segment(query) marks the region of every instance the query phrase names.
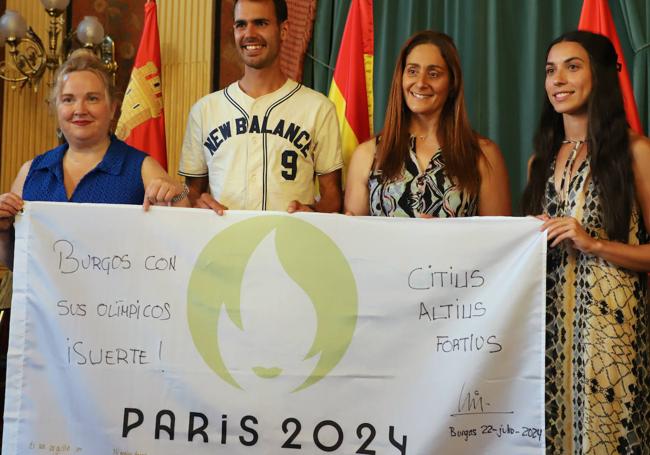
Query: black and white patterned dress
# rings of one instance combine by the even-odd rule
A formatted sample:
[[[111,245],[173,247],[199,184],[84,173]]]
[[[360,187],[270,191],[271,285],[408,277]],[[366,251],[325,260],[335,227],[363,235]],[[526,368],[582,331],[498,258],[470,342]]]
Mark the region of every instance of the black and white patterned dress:
[[[370,215],[375,216],[389,216],[416,217],[423,214],[441,218],[476,216],[478,211],[478,197],[462,190],[447,176],[441,148],[434,154],[425,170],[421,172],[419,168],[415,150],[415,136],[410,138],[409,154],[405,163],[402,177],[393,182],[381,183],[381,172],[373,170],[369,178],[369,189]]]
[[[546,431],[547,453],[555,455],[588,454],[650,454],[650,433],[649,318],[646,297],[647,275],[620,268],[600,258],[582,253],[563,244],[549,250],[547,292],[546,407]],[[555,187],[553,173],[547,182],[544,211],[551,216],[574,216],[591,236],[607,239],[602,220],[602,208],[597,189],[591,177],[589,162],[585,160],[568,184],[565,198],[561,198]],[[639,211],[635,205],[630,224],[629,244],[639,245],[648,241]]]

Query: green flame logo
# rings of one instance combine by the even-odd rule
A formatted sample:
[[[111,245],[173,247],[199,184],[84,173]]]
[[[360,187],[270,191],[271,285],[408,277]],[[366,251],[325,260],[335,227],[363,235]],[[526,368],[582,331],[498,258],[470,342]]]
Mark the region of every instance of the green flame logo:
[[[242,388],[233,377],[224,362],[219,346],[218,320],[223,305],[229,318],[240,330],[244,330],[240,306],[241,288],[244,273],[252,254],[263,239],[275,229],[275,248],[280,264],[288,275],[307,295],[314,306],[317,319],[317,328],[312,345],[304,360],[320,354],[320,358],[310,375],[294,392],[307,388],[325,377],[340,361],[351,342],[356,325],[358,308],[356,284],[350,266],[339,248],[328,236],[311,224],[291,216],[268,215],[253,218],[235,224],[218,233],[205,247],[198,258],[190,279],[188,293],[188,321],[194,344],[207,365],[226,382],[237,388]],[[281,370],[254,370],[259,377],[273,378],[281,374]]]

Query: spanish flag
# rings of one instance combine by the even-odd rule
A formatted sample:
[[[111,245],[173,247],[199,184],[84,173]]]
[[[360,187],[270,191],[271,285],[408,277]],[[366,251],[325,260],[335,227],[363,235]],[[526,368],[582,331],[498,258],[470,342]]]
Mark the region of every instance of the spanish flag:
[[[578,27],[578,29],[600,34],[608,37],[613,44],[618,55],[619,71],[619,81],[624,101],[627,119],[628,123],[633,131],[639,134],[644,134],[641,124],[627,68],[616,29],[607,0],[584,0]]]
[[[330,90],[329,97],[336,107],[341,132],[344,167],[344,178],[351,154],[358,145],[371,137],[373,121],[373,65],[374,43],[373,9],[372,0],[352,0],[343,35]]]
[[[142,35],[131,76],[122,105],[121,113],[116,130],[116,135],[130,145],[146,152],[160,163],[163,168],[167,169],[166,141],[162,94],[160,45],[155,0],[148,0],[145,4],[145,17]]]

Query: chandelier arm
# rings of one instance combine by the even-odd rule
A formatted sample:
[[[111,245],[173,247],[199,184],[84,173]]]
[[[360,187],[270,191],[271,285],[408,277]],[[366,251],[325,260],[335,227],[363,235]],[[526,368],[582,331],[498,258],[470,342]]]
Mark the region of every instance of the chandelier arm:
[[[115,83],[116,75],[119,66],[115,58],[115,44],[112,38],[106,35],[104,39],[99,45],[99,50],[100,56],[103,62],[107,69],[112,75],[113,79],[113,83]]]
[[[7,50],[10,56],[4,61],[0,61],[0,78],[11,83],[13,89],[19,84],[21,88],[29,84],[36,92],[46,70],[53,72],[67,59],[73,46],[73,39],[77,33],[73,31],[66,33],[65,28],[66,21],[63,15],[64,10],[46,9],[50,17],[48,31],[47,47],[30,26],[25,36],[19,39],[15,38],[7,39]],[[103,41],[96,45],[85,45],[99,56],[106,68],[112,75],[114,80],[118,65],[115,59],[115,48],[113,40],[105,34]]]
[[[55,10],[46,10],[50,16],[48,32],[48,39],[47,66],[52,71],[62,64],[66,57],[65,40],[62,40],[61,46],[64,47],[59,52],[59,40],[63,32],[65,25],[65,19],[62,14],[62,13]]]
[[[6,81],[13,83],[22,83],[21,88],[29,79],[26,75],[13,77],[7,73],[7,68],[6,64],[3,60],[0,64],[0,78]]]
[[[7,40],[8,52],[11,58],[12,65],[8,65],[7,62],[0,62],[0,78],[13,83],[13,84],[20,83],[21,88],[29,83],[35,90],[45,70],[46,59],[45,50],[40,39],[30,26],[25,37],[19,40]]]
[[[32,86],[38,83],[42,77],[46,67],[47,59],[44,47],[41,40],[31,27],[27,31],[27,36],[14,45],[10,44],[9,53],[17,70],[21,73],[29,78]]]

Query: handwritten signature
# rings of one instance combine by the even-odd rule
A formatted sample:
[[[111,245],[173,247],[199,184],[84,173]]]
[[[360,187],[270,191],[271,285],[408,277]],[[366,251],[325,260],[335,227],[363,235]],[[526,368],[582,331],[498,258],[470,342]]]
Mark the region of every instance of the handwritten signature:
[[[457,401],[457,405],[454,413],[451,414],[452,417],[467,415],[473,415],[514,414],[514,411],[496,411],[490,410],[491,404],[486,396],[479,389],[470,390],[466,390],[466,383],[463,383]]]

